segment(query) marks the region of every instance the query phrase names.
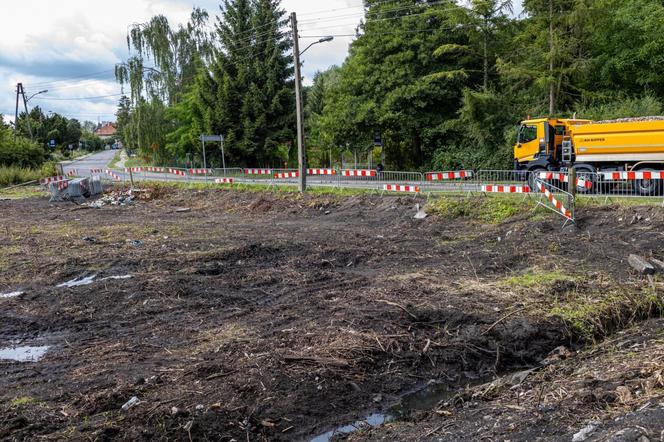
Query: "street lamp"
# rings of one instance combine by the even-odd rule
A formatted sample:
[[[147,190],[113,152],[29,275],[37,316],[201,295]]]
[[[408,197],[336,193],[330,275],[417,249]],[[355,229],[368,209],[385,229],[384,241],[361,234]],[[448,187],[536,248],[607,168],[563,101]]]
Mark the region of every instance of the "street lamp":
[[[293,52],[294,56],[296,104],[297,134],[298,150],[299,178],[298,189],[300,193],[304,193],[306,189],[306,156],[303,121],[302,86],[301,82],[302,80],[300,68],[301,64],[300,60],[300,56],[306,52],[309,48],[316,44],[333,41],[334,37],[330,36],[323,37],[307,46],[303,51],[299,52],[299,36],[297,28],[297,22],[296,13],[291,13],[291,23],[294,40]]]
[[[334,38],[333,36],[327,36],[322,38],[317,41],[312,43],[306,47],[303,51],[301,51],[299,55],[302,56],[308,49],[317,44],[322,43],[329,42],[335,39]]]
[[[44,90],[37,92],[31,95],[30,97],[26,99],[26,103],[30,101],[31,99],[37,95],[46,93],[49,91],[47,90]]]
[[[38,95],[43,94],[48,92],[48,90],[42,90],[40,91],[35,93],[30,96],[29,98],[25,99],[25,94],[23,95],[24,99],[24,103],[26,114],[26,123],[27,121],[31,141],[34,141],[33,133],[32,133],[30,121],[30,117],[27,105],[30,100],[34,97]],[[16,137],[16,132],[15,130],[14,137]]]

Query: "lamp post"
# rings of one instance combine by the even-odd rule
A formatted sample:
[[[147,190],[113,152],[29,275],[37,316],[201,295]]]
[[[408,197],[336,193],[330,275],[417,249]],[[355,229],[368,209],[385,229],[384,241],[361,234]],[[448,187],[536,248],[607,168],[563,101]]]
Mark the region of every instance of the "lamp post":
[[[33,136],[32,129],[31,131],[30,117],[27,105],[32,98],[38,95],[43,94],[48,92],[48,90],[42,90],[40,91],[35,93],[30,96],[29,98],[25,99],[25,94],[24,97],[24,102],[26,113],[26,120],[27,122],[30,135],[31,141],[34,141]]]
[[[293,37],[293,47],[295,74],[296,109],[297,131],[299,178],[298,189],[300,193],[304,193],[306,189],[306,155],[304,135],[303,118],[302,88],[302,84],[300,56],[306,52],[311,47],[316,44],[332,41],[334,37],[330,36],[324,37],[312,43],[300,52],[299,47],[299,37],[297,27],[297,23],[296,12],[291,13],[291,22]]]

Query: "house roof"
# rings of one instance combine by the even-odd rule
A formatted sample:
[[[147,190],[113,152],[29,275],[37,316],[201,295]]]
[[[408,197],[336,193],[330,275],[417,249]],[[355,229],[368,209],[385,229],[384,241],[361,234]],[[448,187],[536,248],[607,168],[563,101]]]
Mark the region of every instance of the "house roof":
[[[94,131],[95,135],[100,136],[110,136],[115,135],[117,131],[117,126],[113,123],[106,123],[101,127]]]

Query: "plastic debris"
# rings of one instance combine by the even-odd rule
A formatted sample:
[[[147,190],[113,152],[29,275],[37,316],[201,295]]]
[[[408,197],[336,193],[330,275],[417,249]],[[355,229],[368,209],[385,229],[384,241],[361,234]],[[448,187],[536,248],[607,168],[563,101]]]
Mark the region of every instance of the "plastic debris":
[[[126,411],[136,405],[140,402],[138,398],[135,396],[134,396],[128,400],[124,405],[121,406],[122,410]]]
[[[92,275],[86,277],[76,278],[58,285],[56,287],[60,288],[65,287],[69,288],[79,286],[87,285],[92,284],[92,283],[96,277],[96,275]]]

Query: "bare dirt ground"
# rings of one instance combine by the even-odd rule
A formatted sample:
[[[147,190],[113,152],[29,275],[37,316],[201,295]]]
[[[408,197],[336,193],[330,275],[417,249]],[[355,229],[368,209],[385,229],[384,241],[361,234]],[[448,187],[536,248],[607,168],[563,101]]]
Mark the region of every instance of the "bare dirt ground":
[[[86,209],[70,203],[50,204],[45,198],[0,202],[0,293],[24,291],[20,296],[0,299],[0,347],[49,345],[49,350],[39,362],[0,361],[0,438],[10,440],[305,440],[401,402],[404,393],[422,387],[461,391],[423,410],[406,410],[398,421],[347,436],[356,439],[532,440],[537,437],[568,439],[591,420],[598,420],[608,432],[616,416],[631,412],[656,414],[664,393],[662,322],[654,319],[662,315],[662,286],[632,272],[626,262],[629,252],[664,259],[664,213],[660,207],[582,208],[578,227],[566,227],[555,214],[524,213],[493,224],[465,212],[465,216],[434,215],[416,222],[413,198],[366,196],[297,196],[268,193],[155,189],[134,205]],[[633,421],[653,435],[664,430],[661,419],[638,416]],[[96,275],[92,284],[68,288],[55,286],[72,279]],[[536,367],[532,372],[515,384],[512,375]],[[120,407],[134,396],[141,402],[125,411]]]

